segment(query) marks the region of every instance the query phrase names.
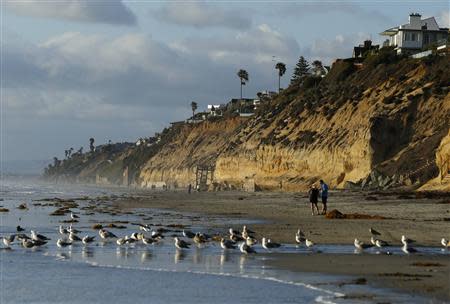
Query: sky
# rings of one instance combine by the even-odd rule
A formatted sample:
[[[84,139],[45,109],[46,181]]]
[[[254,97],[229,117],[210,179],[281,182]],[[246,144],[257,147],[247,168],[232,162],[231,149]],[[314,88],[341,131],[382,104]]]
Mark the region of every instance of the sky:
[[[303,54],[310,62],[317,59],[328,65],[336,58],[351,57],[353,47],[368,38],[378,43],[384,39],[377,34],[388,28],[407,23],[409,12],[419,12],[424,17],[435,16],[441,27],[449,27],[449,1],[189,1],[51,0],[1,0],[1,123],[1,157],[2,161],[50,159],[55,156],[62,158],[66,149],[83,147],[87,149],[90,137],[94,137],[97,145],[109,142],[134,141],[138,138],[151,136],[172,122],[186,119],[191,112],[190,103],[196,100],[200,110],[206,108],[207,104],[220,104],[239,96],[239,82],[235,72],[242,68],[248,71],[250,80],[244,89],[244,97],[254,97],[259,90],[276,90],[278,79],[274,66],[279,60],[287,65],[286,75],[282,79],[282,86],[287,86],[298,58]]]

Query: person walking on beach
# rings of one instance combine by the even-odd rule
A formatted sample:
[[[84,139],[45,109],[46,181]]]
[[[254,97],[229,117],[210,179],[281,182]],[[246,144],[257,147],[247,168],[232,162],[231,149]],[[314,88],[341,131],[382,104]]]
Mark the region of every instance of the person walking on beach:
[[[318,205],[319,190],[316,186],[316,185],[313,184],[310,189],[308,193],[309,193],[309,197],[311,206],[312,215],[314,215],[314,207],[317,211],[317,215],[319,215],[319,209],[317,203]]]
[[[323,206],[321,214],[326,214],[327,210],[328,191],[329,188],[327,184],[322,180],[320,180],[321,196]]]

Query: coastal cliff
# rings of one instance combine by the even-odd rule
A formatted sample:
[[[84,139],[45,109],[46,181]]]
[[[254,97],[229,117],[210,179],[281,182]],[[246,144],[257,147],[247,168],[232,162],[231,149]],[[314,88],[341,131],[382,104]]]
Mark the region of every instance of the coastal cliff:
[[[209,189],[240,189],[248,187],[264,190],[291,191],[302,190],[320,178],[326,179],[333,188],[385,188],[397,186],[418,186],[445,189],[442,184],[447,182],[449,153],[450,102],[450,63],[448,56],[437,56],[420,60],[408,58],[393,58],[386,54],[366,59],[362,64],[356,64],[350,60],[337,61],[325,78],[308,78],[300,84],[293,84],[272,100],[261,105],[253,116],[245,118],[233,115],[199,123],[174,126],[164,132],[160,142],[147,148],[130,145],[115,154],[101,157],[101,153],[93,153],[89,156],[84,156],[89,166],[81,164],[73,177],[81,179],[105,177],[105,182],[151,187],[162,184],[173,187],[184,187],[195,182],[198,167],[213,167]],[[110,162],[101,172],[97,172],[99,160]],[[67,173],[68,161],[57,174]]]

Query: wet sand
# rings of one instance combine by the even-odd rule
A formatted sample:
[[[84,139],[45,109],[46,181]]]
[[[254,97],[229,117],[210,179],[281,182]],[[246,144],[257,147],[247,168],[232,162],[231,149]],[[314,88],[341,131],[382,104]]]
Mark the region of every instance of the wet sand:
[[[392,193],[334,192],[330,194],[328,210],[337,209],[343,213],[359,213],[388,218],[383,220],[351,219],[327,219],[323,216],[312,216],[306,194],[273,193],[207,192],[189,194],[183,191],[154,191],[152,192],[137,192],[131,197],[118,200],[116,204],[122,208],[165,208],[185,212],[194,212],[208,215],[259,220],[259,224],[252,224],[250,228],[256,231],[258,237],[265,236],[279,242],[294,243],[294,236],[297,229],[302,229],[310,239],[319,244],[352,244],[355,236],[368,243],[370,238],[369,228],[372,227],[383,234],[380,238],[394,245],[400,245],[401,234],[405,234],[410,238],[417,240],[417,246],[440,246],[441,237],[450,238],[450,196],[446,195],[430,198],[418,198],[413,194]],[[450,300],[450,265],[447,257],[401,256],[351,255],[336,255],[328,254],[302,255],[286,254],[284,258],[274,262],[269,261],[272,265],[296,271],[304,271],[352,275],[366,278],[369,282],[407,290],[416,293],[424,294],[443,300]],[[428,260],[443,266],[411,266],[415,263],[428,263]],[[212,227],[225,233],[228,227]]]

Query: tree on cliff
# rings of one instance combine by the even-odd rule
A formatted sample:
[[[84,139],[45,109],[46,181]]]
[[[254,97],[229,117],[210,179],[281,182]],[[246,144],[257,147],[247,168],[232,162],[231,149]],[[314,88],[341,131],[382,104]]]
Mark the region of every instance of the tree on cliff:
[[[309,64],[306,59],[302,56],[300,56],[299,60],[295,67],[293,75],[291,79],[291,84],[294,83],[301,81],[306,75],[307,77],[310,68]]]
[[[95,147],[94,145],[95,139],[91,137],[89,140],[90,144],[90,151],[93,152],[95,151]]]
[[[285,74],[286,70],[286,65],[284,63],[280,62],[279,62],[275,65],[275,69],[279,70],[278,71],[278,92],[280,92],[281,88],[281,77]]]
[[[240,97],[242,100],[242,86],[247,84],[245,83],[249,81],[249,75],[247,71],[242,69],[240,69],[237,74],[240,80]]]
[[[192,101],[191,104],[192,114],[193,112],[192,117],[193,119],[195,115],[195,112],[198,108],[198,104],[196,102]]]

